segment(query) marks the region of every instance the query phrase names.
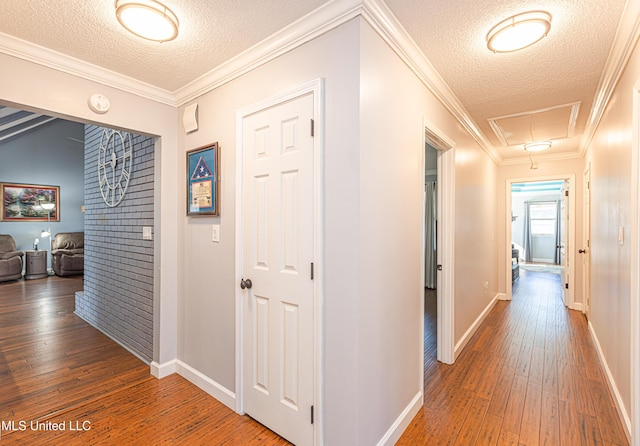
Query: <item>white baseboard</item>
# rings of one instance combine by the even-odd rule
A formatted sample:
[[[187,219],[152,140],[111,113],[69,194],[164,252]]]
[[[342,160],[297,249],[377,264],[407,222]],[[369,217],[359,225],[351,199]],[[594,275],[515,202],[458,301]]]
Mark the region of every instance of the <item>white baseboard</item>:
[[[423,405],[423,395],[421,390],[414,397],[407,407],[403,411],[390,428],[378,443],[378,446],[391,446],[395,444]]]
[[[154,361],[150,365],[151,373],[155,378],[161,379],[177,372],[177,360],[173,360],[160,364]]]
[[[457,358],[462,351],[473,335],[477,330],[497,302],[499,298],[500,294],[496,294],[492,300],[465,333],[460,340],[455,346],[454,353],[454,357]]]
[[[512,300],[506,293],[498,293],[496,297],[497,300],[509,301]]]
[[[236,410],[236,402],[235,393],[206,376],[197,370],[186,364],[178,360],[176,361],[177,369],[177,373],[228,407],[235,412]]]
[[[574,302],[569,308],[573,310],[579,311],[584,313],[583,308],[583,304],[578,302]]]
[[[625,410],[623,402],[610,369],[606,360],[597,336],[590,320],[588,325],[591,336],[593,340],[606,376],[606,380],[609,388],[613,395],[616,409],[621,420],[628,441],[631,445],[631,422],[630,417],[626,410]]]

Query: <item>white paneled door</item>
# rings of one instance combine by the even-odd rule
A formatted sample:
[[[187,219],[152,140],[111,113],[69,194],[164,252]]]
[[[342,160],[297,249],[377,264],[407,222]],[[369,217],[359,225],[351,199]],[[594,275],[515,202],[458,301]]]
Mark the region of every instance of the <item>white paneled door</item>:
[[[312,271],[314,259],[314,191],[313,94],[308,94],[243,118],[243,236],[242,286],[243,310],[243,378],[244,412],[293,443],[300,446],[313,444],[312,407],[314,403],[314,292]]]
[[[583,175],[583,243],[578,252],[582,255],[583,269],[583,311],[588,319],[590,319],[590,301],[591,283],[590,279],[591,275],[590,264],[590,239],[591,231],[590,227],[591,215],[591,207],[590,170],[590,166],[588,166]]]
[[[572,251],[573,247],[570,242],[570,232],[573,228],[570,224],[570,200],[575,191],[570,189],[570,182],[564,179],[562,211],[562,217],[564,221],[560,248],[561,252],[561,260],[560,262],[563,267],[564,289],[564,304],[569,307],[574,303],[572,295],[574,288],[571,275],[571,264],[573,261]]]

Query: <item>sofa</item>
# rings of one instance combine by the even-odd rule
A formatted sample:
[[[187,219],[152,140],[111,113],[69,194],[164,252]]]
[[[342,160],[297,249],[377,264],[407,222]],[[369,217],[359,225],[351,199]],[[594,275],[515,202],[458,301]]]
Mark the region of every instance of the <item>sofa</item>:
[[[79,275],[84,273],[84,232],[67,232],[63,233],[57,233],[52,241],[52,268],[56,276],[64,276]]]
[[[11,235],[4,234],[0,234],[0,282],[21,279],[23,270],[23,262],[24,252],[16,250],[16,246],[15,241]]]

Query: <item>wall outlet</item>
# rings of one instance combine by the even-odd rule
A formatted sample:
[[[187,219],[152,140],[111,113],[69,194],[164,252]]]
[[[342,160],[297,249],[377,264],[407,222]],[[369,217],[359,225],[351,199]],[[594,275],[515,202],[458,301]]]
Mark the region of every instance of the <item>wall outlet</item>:
[[[145,227],[147,226],[143,227],[143,240],[152,240],[152,227]]]

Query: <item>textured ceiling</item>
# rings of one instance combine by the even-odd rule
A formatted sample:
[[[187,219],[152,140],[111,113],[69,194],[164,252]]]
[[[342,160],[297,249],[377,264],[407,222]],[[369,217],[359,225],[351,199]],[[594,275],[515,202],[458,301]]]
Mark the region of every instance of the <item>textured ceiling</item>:
[[[490,1],[458,0],[439,0],[425,1],[387,0],[388,5],[465,107],[481,130],[504,159],[524,156],[521,147],[504,147],[489,125],[489,119],[577,102],[581,103],[573,138],[554,140],[553,153],[577,151],[593,101],[625,4],[625,0],[494,0]],[[493,53],[486,48],[486,35],[494,25],[515,14],[531,10],[544,10],[552,14],[552,25],[548,36],[530,47],[514,53]],[[547,135],[545,124],[532,118],[531,124],[537,139],[552,139]]]
[[[175,40],[161,44],[136,37],[120,26],[115,15],[115,0],[1,0],[0,32],[20,38],[165,89],[173,92],[323,4],[324,0],[162,0],[178,17],[180,24],[179,35]]]
[[[463,105],[484,136],[496,149],[503,160],[526,157],[520,146],[505,146],[489,124],[490,119],[514,115],[527,117],[531,122],[518,118],[516,133],[527,127],[534,130],[536,140],[548,138],[547,129],[556,132],[567,123],[548,125],[549,115],[528,112],[551,109],[561,105],[579,103],[572,137],[555,139],[550,153],[578,153],[580,141],[625,4],[625,0],[386,0],[387,4]],[[180,18],[180,34],[176,40],[159,44],[132,36],[117,23],[114,11],[115,0],[1,0],[0,33],[16,37],[130,77],[171,92],[176,91],[325,3],[321,0],[163,0]],[[493,25],[519,12],[542,9],[552,14],[552,26],[548,37],[528,48],[516,53],[494,54],[486,48],[485,36]]]

